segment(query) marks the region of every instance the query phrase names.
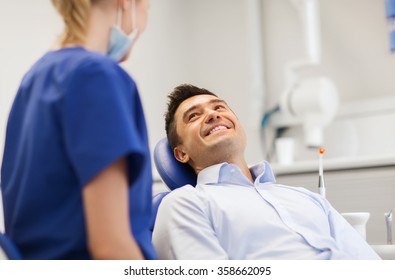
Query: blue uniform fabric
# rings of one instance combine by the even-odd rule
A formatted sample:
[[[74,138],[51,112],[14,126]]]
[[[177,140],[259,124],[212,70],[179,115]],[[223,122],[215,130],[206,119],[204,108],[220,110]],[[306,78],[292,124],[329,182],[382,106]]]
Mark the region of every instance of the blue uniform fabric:
[[[151,217],[152,175],[147,129],[141,102],[136,85],[130,76],[114,61],[101,54],[88,51],[82,48],[76,47],[47,52],[28,72],[23,79],[11,110],[7,126],[5,147],[1,173],[1,180],[6,231],[19,247],[24,258],[29,259],[91,259],[88,251],[82,200],[82,188],[96,175],[116,160],[126,156],[128,160],[130,218],[133,223],[132,232],[147,259],[157,258],[151,243],[150,221]]]

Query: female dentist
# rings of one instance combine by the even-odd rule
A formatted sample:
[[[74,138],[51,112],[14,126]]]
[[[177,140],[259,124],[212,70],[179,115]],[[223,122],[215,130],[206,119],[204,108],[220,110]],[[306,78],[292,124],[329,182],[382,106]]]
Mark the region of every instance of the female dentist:
[[[152,259],[156,257],[151,241],[150,224],[152,183],[151,166],[146,125],[138,91],[135,82],[118,64],[128,57],[133,44],[146,27],[148,15],[148,0],[51,0],[66,25],[58,48],[47,53],[33,65],[23,78],[10,113],[6,133],[6,141],[1,173],[6,233],[15,241],[25,259]]]

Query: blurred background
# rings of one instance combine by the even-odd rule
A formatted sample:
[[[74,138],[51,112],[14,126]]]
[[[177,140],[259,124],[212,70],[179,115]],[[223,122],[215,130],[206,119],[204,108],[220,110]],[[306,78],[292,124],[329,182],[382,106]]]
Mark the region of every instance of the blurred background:
[[[305,10],[307,1],[289,0],[151,0],[149,26],[132,51],[132,58],[121,65],[137,80],[147,119],[151,150],[165,134],[163,114],[166,108],[166,96],[176,86],[182,83],[191,83],[214,92],[226,100],[244,124],[248,136],[247,161],[252,164],[267,158],[272,162],[278,181],[292,185],[301,185],[316,191],[318,166],[318,146],[326,147],[324,161],[329,199],[341,211],[368,211],[372,213],[368,235],[372,243],[383,243],[384,237],[383,213],[395,205],[395,53],[390,52],[389,29],[384,0],[330,0],[312,1],[318,3],[317,10]],[[2,158],[7,117],[18,86],[24,74],[34,62],[48,50],[62,29],[62,24],[49,0],[26,0],[12,1],[0,0],[0,158]],[[306,142],[305,119],[304,112],[313,111],[313,119],[318,121],[320,112],[325,113],[329,107],[331,116],[321,122],[319,140],[312,145]],[[315,88],[304,81],[318,81],[322,76],[331,83],[318,84],[317,92],[335,94],[333,101],[324,98],[310,103],[303,96],[304,92],[315,92]],[[292,143],[285,147],[287,160],[282,161],[276,151],[276,139],[286,137]],[[301,58],[304,64],[295,68],[289,65]],[[155,172],[156,183],[161,184]]]

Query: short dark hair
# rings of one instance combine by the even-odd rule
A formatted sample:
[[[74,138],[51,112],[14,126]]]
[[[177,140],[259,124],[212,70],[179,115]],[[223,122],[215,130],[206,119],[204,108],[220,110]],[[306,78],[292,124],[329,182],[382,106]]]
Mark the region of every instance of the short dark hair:
[[[181,84],[175,88],[168,96],[167,111],[164,116],[165,116],[165,126],[167,138],[170,146],[173,150],[179,143],[179,138],[177,133],[176,124],[174,117],[176,111],[181,103],[187,99],[194,96],[199,95],[211,95],[217,97],[217,95],[203,88],[200,88],[190,84]]]

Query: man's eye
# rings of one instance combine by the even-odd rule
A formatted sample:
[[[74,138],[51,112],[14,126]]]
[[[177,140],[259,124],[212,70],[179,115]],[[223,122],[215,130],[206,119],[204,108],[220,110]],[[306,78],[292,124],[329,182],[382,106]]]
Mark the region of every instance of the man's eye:
[[[192,120],[193,118],[197,117],[198,114],[197,113],[193,113],[189,115],[188,120]]]
[[[216,105],[215,108],[215,110],[218,110],[226,108],[222,105]]]

